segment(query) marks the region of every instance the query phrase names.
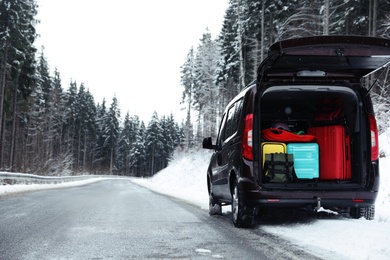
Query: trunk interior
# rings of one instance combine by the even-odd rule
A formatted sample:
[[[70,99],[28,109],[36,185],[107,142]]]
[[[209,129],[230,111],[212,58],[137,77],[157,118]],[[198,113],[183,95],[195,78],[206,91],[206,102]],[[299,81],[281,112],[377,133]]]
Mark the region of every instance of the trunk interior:
[[[283,128],[298,135],[298,141],[286,141],[283,135],[278,135],[272,139],[268,139],[262,134],[261,138],[262,142],[262,163],[260,182],[262,186],[271,188],[292,189],[354,189],[364,186],[364,173],[367,166],[366,157],[369,152],[367,128],[362,126],[367,125],[365,113],[359,96],[353,88],[342,86],[294,85],[269,87],[262,94],[260,100],[260,127],[262,131],[272,129]],[[275,173],[279,173],[275,167],[278,163],[265,154],[274,153],[263,148],[264,143],[281,143],[287,146],[285,154],[293,154],[294,162],[292,171],[287,169],[290,178],[282,180],[275,178]],[[314,140],[308,142],[299,139],[306,135],[316,136]],[[318,150],[304,150],[314,143],[318,145]],[[288,169],[287,165],[281,168]]]

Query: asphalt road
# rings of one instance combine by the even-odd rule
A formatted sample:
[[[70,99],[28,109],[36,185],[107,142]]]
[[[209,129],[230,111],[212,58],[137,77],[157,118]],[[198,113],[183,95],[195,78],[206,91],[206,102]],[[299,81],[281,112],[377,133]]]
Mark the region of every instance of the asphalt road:
[[[263,232],[260,228],[248,229],[238,229],[233,227],[229,215],[210,217],[207,211],[181,201],[155,193],[145,188],[135,185],[129,180],[120,179],[116,180],[104,180],[84,186],[63,189],[39,191],[0,197],[0,260],[37,259],[160,259],[317,259],[317,258],[291,245],[287,242]]]

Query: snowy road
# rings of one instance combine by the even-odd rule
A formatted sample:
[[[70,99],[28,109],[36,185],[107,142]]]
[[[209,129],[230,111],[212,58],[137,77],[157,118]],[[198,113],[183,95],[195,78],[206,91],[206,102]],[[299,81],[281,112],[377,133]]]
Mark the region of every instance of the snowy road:
[[[47,190],[0,197],[0,256],[1,260],[28,259],[171,259],[175,258],[186,259],[208,259],[213,258],[238,259],[317,259],[312,256],[276,237],[257,229],[238,229],[233,227],[228,216],[209,217],[207,211],[180,201],[160,195],[126,180],[103,180],[85,186],[52,190]]]

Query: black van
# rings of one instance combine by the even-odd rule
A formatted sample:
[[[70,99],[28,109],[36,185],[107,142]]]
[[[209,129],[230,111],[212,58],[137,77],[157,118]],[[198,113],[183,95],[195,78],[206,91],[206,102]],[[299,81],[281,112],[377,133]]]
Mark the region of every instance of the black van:
[[[353,36],[318,36],[281,41],[270,46],[267,58],[260,64],[256,81],[248,86],[229,103],[224,112],[215,145],[209,136],[203,140],[203,148],[214,149],[207,172],[210,214],[221,214],[221,206],[231,205],[234,225],[238,227],[250,227],[257,209],[271,207],[290,207],[314,210],[328,209],[338,212],[348,212],[354,218],[364,217],[370,220],[374,218],[376,199],[379,187],[378,132],[372,104],[369,93],[373,85],[364,88],[362,78],[386,66],[390,61],[390,40],[378,38]]]

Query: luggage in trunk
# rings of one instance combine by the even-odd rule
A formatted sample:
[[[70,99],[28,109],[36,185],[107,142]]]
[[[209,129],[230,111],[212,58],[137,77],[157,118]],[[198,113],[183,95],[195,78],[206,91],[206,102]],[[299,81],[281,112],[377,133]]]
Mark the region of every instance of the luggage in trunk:
[[[294,162],[292,154],[280,153],[272,153],[270,154],[265,154],[265,162],[264,166],[265,176],[265,180],[268,182],[290,182],[294,180],[293,169]]]
[[[266,154],[279,153],[286,153],[286,145],[285,143],[275,142],[263,142],[261,143],[262,149],[262,159],[263,165],[264,167],[265,158]]]
[[[294,179],[293,168],[293,154],[286,154],[287,148],[286,143],[279,142],[261,142],[262,152],[262,158],[263,172],[266,182],[290,182]]]
[[[312,127],[308,129],[308,133],[316,136],[319,147],[320,171],[320,180],[346,180],[351,178],[350,144],[350,137],[346,133],[345,127],[340,125],[334,125],[330,126],[322,126]]]
[[[319,148],[317,143],[289,143],[287,146],[287,154],[293,154],[294,167],[295,173],[298,179],[310,179],[319,178]]]

